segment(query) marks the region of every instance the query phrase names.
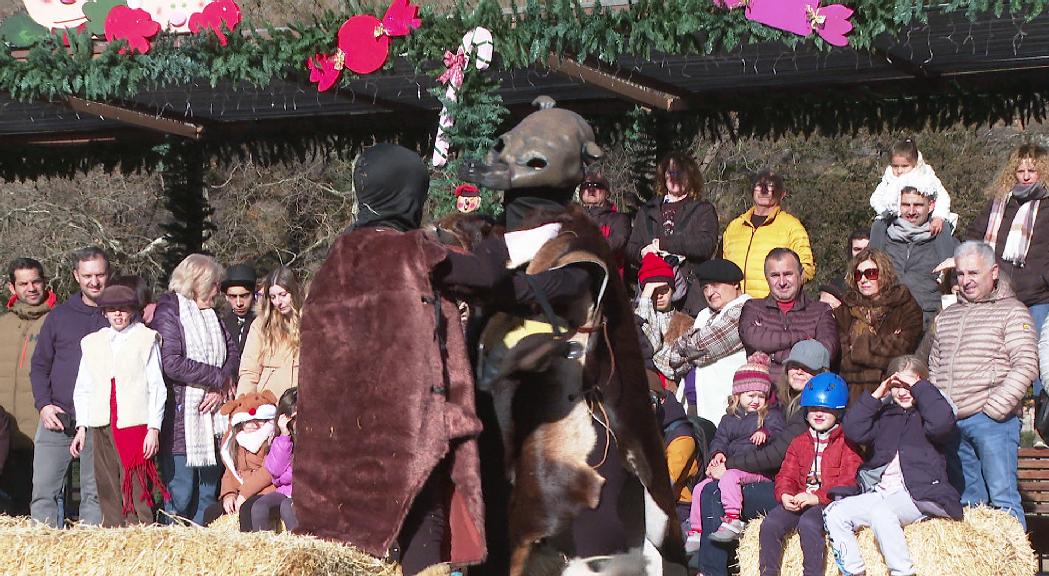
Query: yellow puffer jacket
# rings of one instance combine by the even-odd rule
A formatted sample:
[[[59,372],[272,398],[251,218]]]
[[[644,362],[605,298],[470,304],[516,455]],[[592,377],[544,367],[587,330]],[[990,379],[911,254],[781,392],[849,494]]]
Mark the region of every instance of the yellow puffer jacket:
[[[750,209],[732,221],[728,226],[723,236],[723,257],[738,265],[745,275],[742,285],[743,291],[755,298],[763,298],[769,295],[769,287],[764,275],[764,262],[768,253],[775,248],[782,247],[791,248],[801,259],[805,281],[811,280],[815,275],[815,265],[807,231],[797,218],[777,207],[761,226],[755,228],[750,220],[755,209]]]

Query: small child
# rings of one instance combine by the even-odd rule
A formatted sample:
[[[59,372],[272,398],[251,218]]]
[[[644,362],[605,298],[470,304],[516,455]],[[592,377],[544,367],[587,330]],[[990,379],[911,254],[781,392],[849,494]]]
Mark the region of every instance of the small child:
[[[738,539],[744,524],[740,518],[742,507],[742,485],[770,480],[766,476],[735,469],[724,469],[726,458],[762,445],[785,427],[785,419],[779,406],[769,406],[768,401],[772,386],[769,374],[770,358],[765,353],[756,352],[734,374],[732,392],[726,414],[721,420],[709,448],[711,456],[706,472],[707,478],[694,487],[693,494],[700,494],[707,483],[717,480],[725,513],[718,530],[708,537],[713,541],[728,542]],[[702,515],[700,499],[693,497],[690,516],[690,527],[686,541],[686,552],[691,553],[699,549],[701,538]]]
[[[951,212],[951,199],[931,166],[926,164],[914,140],[908,138],[895,144],[891,152],[890,165],[886,167],[881,181],[869,200],[877,218],[892,220],[900,215],[900,192],[903,186],[918,184],[917,188],[922,189],[927,188],[934,194],[937,201],[930,218],[930,230],[934,236],[938,235],[946,221],[956,228],[958,215]]]
[[[254,531],[273,530],[273,512],[277,510],[286,530],[291,531],[298,526],[292,503],[292,477],[295,425],[297,413],[297,387],[291,387],[283,393],[277,405],[277,425],[280,435],[274,439],[264,460],[264,466],[271,475],[276,491],[259,497],[252,508],[251,517],[252,527]]]
[[[852,441],[868,445],[868,459],[859,472],[859,494],[834,502],[825,509],[825,523],[839,568],[845,576],[864,574],[866,569],[854,532],[865,525],[872,528],[890,573],[894,575],[914,575],[915,571],[904,536],[903,527],[929,516],[948,517],[961,521],[963,514],[959,493],[949,484],[944,449],[955,432],[955,417],[949,402],[927,379],[928,371],[920,357],[907,355],[894,358],[887,367],[888,378],[871,394],[865,394],[850,408],[843,432]]]
[[[81,339],[82,356],[75,384],[73,398],[78,427],[70,448],[71,455],[78,458],[86,441],[87,428],[91,428],[96,482],[103,527],[115,527],[153,523],[152,483],[165,500],[170,498],[152,459],[157,453],[167,394],[161,366],[158,334],[137,320],[142,306],[135,292],[127,286],[110,286],[104,290],[97,302],[111,325]]]
[[[846,439],[839,422],[849,400],[848,385],[839,375],[825,371],[811,378],[800,395],[800,406],[805,409],[809,431],[796,437],[789,446],[775,481],[775,495],[781,504],[770,511],[761,524],[759,538],[759,563],[761,576],[777,576],[780,571],[785,539],[796,528],[802,543],[804,576],[822,576],[825,572],[826,544],[824,534],[823,509],[830,502],[832,490],[855,485],[856,472],[862,461],[858,447]]]
[[[260,496],[274,492],[273,478],[263,465],[264,460],[275,434],[276,398],[271,390],[259,392],[245,393],[222,406],[220,414],[229,416],[230,429],[222,440],[220,447],[221,458],[226,468],[220,487],[220,501],[208,507],[204,514],[204,522],[206,526],[224,514],[239,514],[241,532],[252,531],[251,509]]]

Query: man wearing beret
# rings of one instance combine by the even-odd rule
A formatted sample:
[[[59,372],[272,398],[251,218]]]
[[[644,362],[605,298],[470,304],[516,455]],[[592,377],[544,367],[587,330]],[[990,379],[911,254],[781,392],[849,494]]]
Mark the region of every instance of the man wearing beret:
[[[743,304],[752,297],[742,292],[740,284],[743,278],[742,270],[730,260],[714,259],[703,262],[697,269],[696,276],[709,306],[698,314],[691,330],[654,358],[656,365],[671,370],[678,379],[684,377],[675,393],[688,412],[717,423],[724,414],[735,370],[745,363],[746,358],[739,332],[739,321]]]

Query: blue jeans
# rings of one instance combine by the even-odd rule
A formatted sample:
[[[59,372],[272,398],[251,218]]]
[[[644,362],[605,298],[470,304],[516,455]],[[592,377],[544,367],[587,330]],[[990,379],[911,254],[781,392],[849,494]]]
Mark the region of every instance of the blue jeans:
[[[1049,315],[1049,303],[1044,304],[1038,304],[1029,307],[1029,311],[1032,317],[1037,335],[1041,337],[1041,332]],[[1033,384],[1034,390],[1034,397],[1037,398],[1043,388],[1043,384],[1040,378],[1036,378]]]
[[[1000,423],[981,412],[957,421],[959,432],[947,454],[950,481],[960,492],[962,505],[988,504],[1010,512],[1026,529],[1026,524],[1017,483],[1018,450],[1021,424],[1016,415]]]
[[[731,545],[720,544],[709,540],[709,536],[718,530],[724,510],[721,501],[720,489],[715,481],[707,484],[700,494],[702,511],[702,538],[698,554],[699,570],[704,576],[728,576],[728,567],[732,553]],[[776,506],[773,482],[759,482],[743,486],[743,505],[741,519],[748,520],[766,513]]]
[[[224,468],[220,465],[195,468],[186,466],[186,454],[162,454],[159,458],[162,478],[172,498],[163,505],[167,513],[191,520],[199,525],[203,525],[205,508],[217,502],[218,489]]]

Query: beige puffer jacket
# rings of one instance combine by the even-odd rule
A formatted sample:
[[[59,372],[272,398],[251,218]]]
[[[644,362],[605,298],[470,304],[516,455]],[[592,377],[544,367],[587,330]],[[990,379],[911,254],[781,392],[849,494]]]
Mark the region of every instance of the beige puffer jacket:
[[[984,301],[968,302],[963,299],[941,312],[935,319],[935,335],[929,360],[930,379],[955,406],[959,419],[981,412],[1000,422],[1019,412],[1022,400],[1038,373],[1037,335],[1027,307],[1017,299],[1007,280],[1001,279],[998,288]]]

